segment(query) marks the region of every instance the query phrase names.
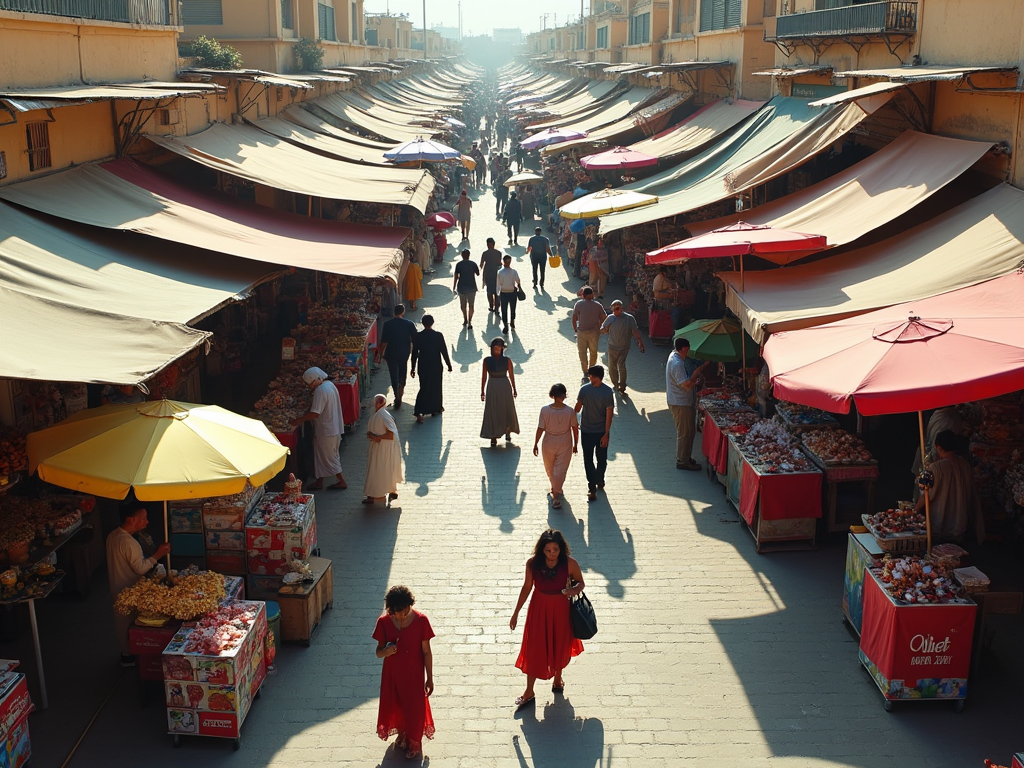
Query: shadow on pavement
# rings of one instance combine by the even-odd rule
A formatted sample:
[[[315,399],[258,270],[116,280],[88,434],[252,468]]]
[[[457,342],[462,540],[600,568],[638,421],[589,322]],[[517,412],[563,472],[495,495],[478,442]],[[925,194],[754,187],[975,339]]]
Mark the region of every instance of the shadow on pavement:
[[[514,530],[513,520],[522,515],[526,497],[526,490],[520,490],[521,479],[518,469],[521,453],[520,446],[498,440],[498,447],[481,447],[481,455],[486,473],[481,476],[481,505],[485,514],[500,519],[499,529],[506,534]]]
[[[604,729],[601,719],[576,717],[574,708],[567,698],[556,696],[555,701],[544,706],[541,720],[537,716],[537,704],[517,713],[516,718],[521,721],[522,734],[529,748],[529,757],[524,753],[518,735],[513,736],[513,745],[520,765],[536,768],[612,768],[611,751],[605,756]]]

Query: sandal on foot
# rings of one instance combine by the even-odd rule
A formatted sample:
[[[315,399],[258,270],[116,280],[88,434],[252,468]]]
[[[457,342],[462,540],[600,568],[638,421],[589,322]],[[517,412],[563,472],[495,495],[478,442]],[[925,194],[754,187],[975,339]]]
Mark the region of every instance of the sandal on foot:
[[[551,506],[555,509],[559,509],[562,507],[561,500],[560,498],[555,498]]]
[[[490,442],[490,446],[492,447],[496,447],[497,445],[497,440],[496,438],[492,438]]]
[[[551,690],[554,693],[564,693],[565,684],[563,680],[560,686],[558,683],[553,683]]]
[[[532,696],[528,698],[524,698],[522,695],[515,700],[515,711],[517,712],[532,704],[534,704],[537,696]]]
[[[405,757],[411,760],[416,758],[421,757],[421,752],[419,751],[407,750]]]
[[[375,500],[371,497],[367,496],[360,502],[365,505],[373,505]]]

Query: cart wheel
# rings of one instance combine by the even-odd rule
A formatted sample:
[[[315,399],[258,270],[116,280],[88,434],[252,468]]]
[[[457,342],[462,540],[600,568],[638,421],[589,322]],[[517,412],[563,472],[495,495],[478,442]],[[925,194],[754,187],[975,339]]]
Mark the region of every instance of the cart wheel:
[[[956,700],[954,707],[956,713],[961,713],[964,711],[966,700],[961,698],[961,699]]]
[[[233,751],[237,751],[240,749],[241,745],[241,739],[236,737],[233,741]]]
[[[180,748],[181,744],[181,736],[175,733],[172,737],[172,744],[174,749]]]
[[[886,699],[884,702],[884,708],[886,712],[891,712],[893,709],[893,702],[890,700]]]

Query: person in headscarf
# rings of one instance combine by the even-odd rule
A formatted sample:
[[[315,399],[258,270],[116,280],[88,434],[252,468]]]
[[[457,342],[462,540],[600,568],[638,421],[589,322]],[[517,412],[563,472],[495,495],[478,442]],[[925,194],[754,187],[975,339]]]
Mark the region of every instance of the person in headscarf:
[[[307,488],[314,490],[323,489],[323,478],[335,475],[337,482],[327,487],[333,490],[343,490],[347,488],[347,484],[343,476],[340,458],[340,443],[344,428],[340,396],[336,387],[329,379],[327,373],[317,367],[312,367],[303,372],[303,380],[312,393],[312,401],[307,413],[291,422],[295,427],[307,421],[314,421],[314,469],[317,480]]]
[[[387,400],[383,394],[376,394],[374,400],[375,413],[370,417],[367,427],[367,437],[370,441],[367,459],[363,504],[372,504],[379,499],[389,503],[398,498],[397,485],[404,480],[403,474],[402,459],[397,426],[393,417],[385,407]]]

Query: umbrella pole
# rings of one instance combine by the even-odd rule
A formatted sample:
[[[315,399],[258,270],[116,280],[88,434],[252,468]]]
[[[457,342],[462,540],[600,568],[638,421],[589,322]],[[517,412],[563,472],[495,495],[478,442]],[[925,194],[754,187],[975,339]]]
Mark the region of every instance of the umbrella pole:
[[[925,499],[925,508],[927,543],[926,555],[930,553],[932,546],[932,536],[930,516],[930,488],[921,489]],[[926,458],[925,435],[922,411],[918,411],[919,431],[920,446],[922,462],[922,472],[926,467]]]
[[[655,222],[657,241],[657,243],[659,248],[661,247],[661,243],[660,230],[657,220]]]
[[[740,291],[743,292],[744,290],[744,272],[743,267],[744,261],[742,253],[739,257],[740,271]]]
[[[742,388],[744,396],[747,394],[746,380],[746,364],[745,341],[746,334],[741,324],[741,368]]]
[[[164,538],[166,542],[169,542],[168,517],[168,503],[165,499],[163,502],[163,511],[164,513],[163,518]],[[170,573],[171,568],[170,563],[170,552],[167,553],[166,560],[166,565],[168,576]]]

